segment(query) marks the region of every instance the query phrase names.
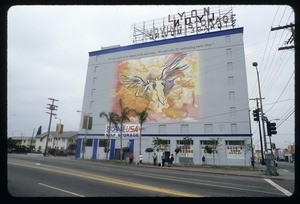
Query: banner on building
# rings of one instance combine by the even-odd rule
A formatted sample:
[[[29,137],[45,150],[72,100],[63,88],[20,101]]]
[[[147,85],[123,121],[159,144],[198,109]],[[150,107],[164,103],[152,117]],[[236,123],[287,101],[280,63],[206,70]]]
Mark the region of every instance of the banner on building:
[[[63,132],[63,124],[57,124],[56,127],[56,131],[58,134],[62,134]]]
[[[92,125],[93,117],[87,116],[83,116],[83,118],[82,129],[86,129],[91,130],[92,129]]]
[[[136,124],[124,124],[122,127],[122,137],[139,137],[140,129],[140,125]],[[121,130],[120,125],[110,125],[112,126],[106,125],[105,131],[104,135],[107,136],[116,137],[120,137],[121,135]]]
[[[226,157],[229,159],[243,159],[245,155],[244,154],[244,150],[242,146],[238,146],[228,145],[226,148]]]

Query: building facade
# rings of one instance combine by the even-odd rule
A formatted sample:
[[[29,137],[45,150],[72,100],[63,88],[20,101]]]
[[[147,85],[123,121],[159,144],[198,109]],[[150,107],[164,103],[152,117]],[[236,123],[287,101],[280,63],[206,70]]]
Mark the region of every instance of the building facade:
[[[121,114],[122,106],[140,112],[147,109],[148,117],[143,125],[141,144],[141,149],[146,162],[151,160],[151,153],[144,152],[148,148],[153,148],[157,154],[159,163],[161,156],[164,152],[167,157],[171,154],[175,155],[175,163],[180,163],[187,157],[195,164],[203,164],[251,166],[251,141],[248,93],[243,40],[243,28],[235,28],[226,30],[169,39],[121,47],[116,47],[90,52],[88,65],[80,126],[77,143],[77,158],[82,157],[90,159],[106,159],[105,147],[108,137],[108,123],[105,117],[99,117],[101,112]],[[123,147],[128,147],[137,160],[139,152],[139,122],[135,114],[131,113],[127,116],[130,120],[124,124],[122,138],[116,127],[111,134],[109,145],[110,149],[108,159],[120,159],[121,142]],[[155,146],[156,140],[163,140],[163,145]],[[176,154],[175,149],[182,150]],[[186,140],[191,141],[186,145]]]
[[[78,133],[77,131],[65,131],[61,134],[60,134],[55,131],[50,131],[48,141],[48,149],[67,150],[71,143],[72,144],[76,144]],[[35,150],[40,152],[43,153],[44,153],[46,145],[47,137],[48,133],[46,132],[36,136],[35,139]]]

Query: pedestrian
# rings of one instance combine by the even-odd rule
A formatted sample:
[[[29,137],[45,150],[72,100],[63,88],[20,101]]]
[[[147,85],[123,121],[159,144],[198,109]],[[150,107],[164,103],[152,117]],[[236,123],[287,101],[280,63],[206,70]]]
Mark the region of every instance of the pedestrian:
[[[203,154],[202,159],[202,163],[205,164],[205,156]]]
[[[134,156],[132,152],[129,154],[129,164],[132,164],[134,159]]]
[[[143,158],[142,152],[139,156],[139,166],[142,166]]]
[[[174,157],[172,153],[169,158],[168,165],[169,166],[173,166]]]
[[[154,151],[153,158],[153,165],[156,166],[157,164],[157,156],[155,152]]]
[[[164,166],[165,162],[165,153],[163,153],[162,157],[161,155],[162,162],[162,166]]]

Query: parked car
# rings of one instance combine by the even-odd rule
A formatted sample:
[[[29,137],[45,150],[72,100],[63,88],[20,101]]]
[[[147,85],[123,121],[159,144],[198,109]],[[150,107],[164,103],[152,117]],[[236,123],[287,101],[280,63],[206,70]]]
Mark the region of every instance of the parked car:
[[[55,156],[67,156],[67,153],[64,151],[63,150],[59,150],[52,148],[53,149],[49,149],[49,154]]]
[[[57,153],[56,151],[56,156],[67,156],[67,153],[65,151],[61,150],[60,149]]]

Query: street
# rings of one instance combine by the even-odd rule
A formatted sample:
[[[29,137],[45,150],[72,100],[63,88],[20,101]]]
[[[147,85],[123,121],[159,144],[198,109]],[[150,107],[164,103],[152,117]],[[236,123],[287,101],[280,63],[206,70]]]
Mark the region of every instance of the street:
[[[7,188],[10,195],[14,197],[287,197],[287,195],[269,183],[271,181],[261,178],[207,173],[203,172],[181,171],[176,170],[171,167],[155,167],[145,165],[141,167],[133,165],[122,164],[93,161],[76,160],[68,157],[41,157],[26,155],[8,154],[7,162],[8,174],[7,172],[8,179]],[[284,188],[293,192],[293,181],[289,180],[279,180],[278,185],[284,185]]]

